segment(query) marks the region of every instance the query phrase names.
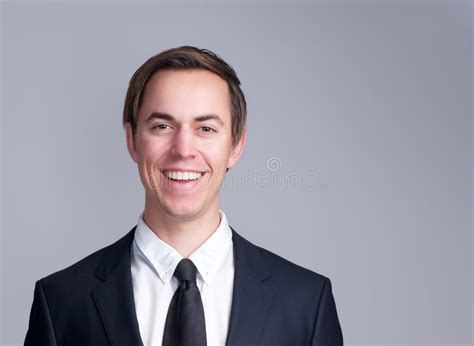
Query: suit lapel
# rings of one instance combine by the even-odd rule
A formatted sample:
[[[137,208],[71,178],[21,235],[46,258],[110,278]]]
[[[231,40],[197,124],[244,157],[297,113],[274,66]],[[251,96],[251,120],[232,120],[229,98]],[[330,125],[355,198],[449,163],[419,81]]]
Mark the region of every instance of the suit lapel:
[[[104,281],[91,292],[110,341],[112,345],[143,345],[140,336],[134,301],[133,290],[131,275],[131,246],[133,239],[135,226],[127,235],[106,249],[103,257],[97,268],[95,275]]]
[[[259,252],[258,248],[239,235],[235,230],[231,228],[233,234],[234,258],[235,271],[231,313],[226,346],[251,345],[258,345],[260,340],[270,308],[273,296],[273,292],[268,280],[271,276]],[[135,226],[129,233],[114,244],[107,248],[94,274],[103,281],[100,285],[93,290],[92,295],[109,338],[112,345],[143,345],[140,336],[134,301],[131,273],[131,247],[135,230]]]
[[[258,345],[260,340],[270,308],[273,295],[273,291],[266,280],[271,276],[264,263],[261,258],[258,248],[240,236],[235,230],[231,228],[233,233],[234,261],[235,270],[231,314],[229,325],[229,329],[226,344],[227,346],[246,345]]]

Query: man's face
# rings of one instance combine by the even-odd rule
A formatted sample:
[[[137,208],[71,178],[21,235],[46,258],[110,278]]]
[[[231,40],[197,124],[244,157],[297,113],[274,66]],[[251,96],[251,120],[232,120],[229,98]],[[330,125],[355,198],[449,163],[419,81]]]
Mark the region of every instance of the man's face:
[[[245,130],[239,143],[232,148],[230,102],[228,86],[225,80],[209,71],[196,69],[197,70],[163,70],[154,75],[147,85],[143,98],[143,102],[138,114],[137,130],[134,143],[130,124],[126,124],[127,146],[132,159],[137,163],[141,179],[146,191],[146,204],[163,215],[182,220],[195,219],[211,209],[219,207],[219,189],[222,183],[226,169],[234,165],[241,155],[246,136]]]

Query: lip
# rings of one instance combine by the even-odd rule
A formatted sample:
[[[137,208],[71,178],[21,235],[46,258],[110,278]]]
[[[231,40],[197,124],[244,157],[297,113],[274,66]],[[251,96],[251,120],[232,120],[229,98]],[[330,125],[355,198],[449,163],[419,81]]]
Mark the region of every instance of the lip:
[[[183,181],[173,180],[169,178],[165,175],[164,171],[168,171],[168,169],[165,169],[161,171],[162,175],[166,182],[165,186],[168,190],[183,191],[187,191],[192,189],[200,184],[202,180],[206,173],[205,172],[201,172],[202,174],[200,178],[195,180]],[[189,170],[180,170],[183,171],[191,171]],[[174,170],[174,168],[173,169],[169,169],[170,171]],[[193,171],[196,172],[200,172],[198,171]]]
[[[191,168],[185,168],[171,167],[167,167],[169,168],[165,168],[161,169],[162,172],[166,171],[171,172],[169,171],[178,172],[192,172],[205,173],[205,171],[197,169]]]

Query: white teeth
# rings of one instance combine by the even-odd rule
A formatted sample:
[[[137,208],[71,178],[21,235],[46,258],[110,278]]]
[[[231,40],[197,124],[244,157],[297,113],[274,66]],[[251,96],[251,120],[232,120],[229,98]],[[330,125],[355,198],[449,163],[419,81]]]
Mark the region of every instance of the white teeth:
[[[174,172],[164,171],[164,174],[169,178],[175,180],[196,180],[200,178],[202,174],[203,173],[195,172]]]

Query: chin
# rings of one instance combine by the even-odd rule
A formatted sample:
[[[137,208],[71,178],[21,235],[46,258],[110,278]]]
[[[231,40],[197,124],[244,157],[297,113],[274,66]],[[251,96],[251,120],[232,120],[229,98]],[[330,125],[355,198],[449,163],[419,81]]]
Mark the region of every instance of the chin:
[[[191,206],[185,206],[182,205],[178,206],[169,206],[165,209],[167,213],[167,214],[176,219],[180,219],[184,220],[188,219],[192,219],[199,215],[202,209],[198,206],[195,205]]]

